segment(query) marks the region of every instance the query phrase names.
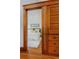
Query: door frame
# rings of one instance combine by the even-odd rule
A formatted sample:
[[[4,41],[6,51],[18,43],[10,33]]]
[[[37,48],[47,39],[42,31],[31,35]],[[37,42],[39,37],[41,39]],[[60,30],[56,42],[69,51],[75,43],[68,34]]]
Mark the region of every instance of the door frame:
[[[27,11],[31,9],[36,9],[41,8],[42,10],[42,53],[45,54],[47,53],[44,52],[47,47],[46,48],[47,42],[46,44],[47,40],[44,39],[45,34],[49,33],[48,32],[49,26],[49,20],[48,22],[49,17],[47,13],[48,13],[47,6],[57,3],[59,2],[55,1],[44,1],[46,2],[32,3],[34,4],[23,5],[23,38],[24,36],[23,41],[23,49],[21,49],[27,52],[28,52],[27,49]],[[44,24],[46,23],[46,25]],[[46,22],[45,21],[46,19]],[[45,26],[44,27],[44,25],[45,25]]]

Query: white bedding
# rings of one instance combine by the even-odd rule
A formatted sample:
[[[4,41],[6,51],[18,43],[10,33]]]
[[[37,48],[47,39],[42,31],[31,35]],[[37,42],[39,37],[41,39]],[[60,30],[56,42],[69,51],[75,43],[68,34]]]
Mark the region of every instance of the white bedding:
[[[41,42],[40,33],[31,33],[30,35],[29,33],[28,40],[28,47],[31,48],[38,48]]]

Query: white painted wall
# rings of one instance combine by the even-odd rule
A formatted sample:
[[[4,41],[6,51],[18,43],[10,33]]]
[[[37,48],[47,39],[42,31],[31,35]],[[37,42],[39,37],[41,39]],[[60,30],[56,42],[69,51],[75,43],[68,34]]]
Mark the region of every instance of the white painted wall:
[[[22,5],[27,4],[39,2],[46,1],[48,0],[21,0],[21,4],[20,15],[20,47],[23,47],[23,9]]]

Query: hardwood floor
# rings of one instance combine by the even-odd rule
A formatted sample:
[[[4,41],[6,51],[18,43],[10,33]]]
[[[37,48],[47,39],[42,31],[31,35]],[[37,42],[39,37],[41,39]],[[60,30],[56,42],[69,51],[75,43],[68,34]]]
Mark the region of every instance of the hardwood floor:
[[[41,45],[37,48],[31,48],[29,49],[30,53],[31,54],[29,54],[25,52],[21,52],[20,55],[20,59],[59,59],[59,57],[54,56],[42,55],[42,50],[41,46],[43,45]]]
[[[28,51],[30,51],[30,54],[23,52],[20,53],[20,59],[59,59],[59,57],[53,56],[42,55],[42,53],[41,48],[32,48]]]
[[[41,55],[31,55],[33,54],[29,55],[26,53],[20,53],[20,59],[55,59],[59,59],[59,58],[55,56],[51,56]],[[30,57],[31,58],[29,58],[29,57]]]

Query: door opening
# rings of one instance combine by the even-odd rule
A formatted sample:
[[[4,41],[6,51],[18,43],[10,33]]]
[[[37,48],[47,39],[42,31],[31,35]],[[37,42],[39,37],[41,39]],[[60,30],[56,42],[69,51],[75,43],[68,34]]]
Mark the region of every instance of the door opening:
[[[41,44],[42,40],[42,9],[31,9],[33,10],[28,10],[27,13],[27,46],[30,56],[31,54],[34,55],[32,54],[38,55],[36,54],[42,55],[42,42]]]

